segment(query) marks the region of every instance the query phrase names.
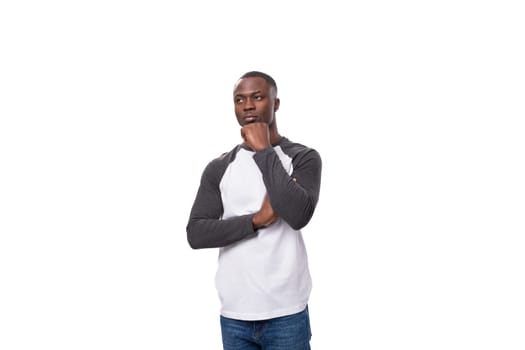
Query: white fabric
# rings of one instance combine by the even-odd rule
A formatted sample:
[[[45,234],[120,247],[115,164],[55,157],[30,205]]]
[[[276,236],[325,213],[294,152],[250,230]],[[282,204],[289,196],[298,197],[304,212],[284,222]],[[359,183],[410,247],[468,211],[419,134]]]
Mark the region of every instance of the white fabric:
[[[259,231],[257,235],[219,249],[218,269],[215,282],[222,305],[221,314],[225,317],[244,320],[262,320],[291,314],[302,311],[306,307],[311,289],[311,282],[305,245],[300,231],[292,229],[285,221],[278,219],[275,223]],[[261,173],[253,158],[254,153],[241,147],[233,162],[229,164],[220,182],[220,188],[224,210],[222,219],[255,213],[260,209],[266,192]],[[280,146],[274,148],[288,174],[292,173],[292,159],[284,154]]]

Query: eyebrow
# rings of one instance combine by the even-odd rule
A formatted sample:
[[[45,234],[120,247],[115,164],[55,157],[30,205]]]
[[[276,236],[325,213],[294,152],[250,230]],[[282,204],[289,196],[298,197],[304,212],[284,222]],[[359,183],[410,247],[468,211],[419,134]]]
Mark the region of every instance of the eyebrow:
[[[240,93],[236,93],[235,96],[240,96],[253,95],[258,94],[263,92],[260,90],[256,90],[256,91],[245,93],[247,94]]]

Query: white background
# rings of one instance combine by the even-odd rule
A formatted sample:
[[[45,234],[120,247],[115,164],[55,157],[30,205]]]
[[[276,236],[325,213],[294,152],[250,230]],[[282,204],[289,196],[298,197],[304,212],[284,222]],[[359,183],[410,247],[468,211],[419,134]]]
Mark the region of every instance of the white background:
[[[218,250],[190,250],[186,240],[185,226],[202,170],[208,161],[240,142],[239,129],[234,118],[231,91],[236,79],[247,70],[263,70],[277,79],[282,106],[277,115],[280,133],[317,149],[323,158],[323,180],[319,204],[314,218],[304,231],[314,283],[310,304],[313,349],[525,349],[524,167],[525,14],[516,1],[358,1],[354,2],[142,1],[99,1],[1,1],[0,10],[0,349],[220,349],[219,304],[213,282]]]

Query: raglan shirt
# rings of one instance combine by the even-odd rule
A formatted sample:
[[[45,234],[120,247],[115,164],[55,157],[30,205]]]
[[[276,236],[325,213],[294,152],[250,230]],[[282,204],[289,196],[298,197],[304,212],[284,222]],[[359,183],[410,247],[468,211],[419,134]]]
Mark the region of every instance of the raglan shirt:
[[[188,241],[193,248],[220,248],[215,284],[221,301],[221,315],[230,318],[244,320],[260,320],[289,315],[301,311],[306,307],[312,286],[305,245],[300,231],[311,219],[319,197],[321,174],[321,158],[317,151],[282,137],[278,144],[255,153],[241,145],[211,161],[204,170],[187,227]],[[260,208],[267,193],[278,219],[267,227],[253,230],[252,218]]]

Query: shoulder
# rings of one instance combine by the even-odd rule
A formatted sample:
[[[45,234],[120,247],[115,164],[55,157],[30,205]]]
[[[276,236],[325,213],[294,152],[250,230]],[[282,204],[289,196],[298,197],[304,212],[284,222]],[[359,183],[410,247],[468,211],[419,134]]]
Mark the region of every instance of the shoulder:
[[[294,142],[284,137],[283,137],[279,145],[283,152],[284,153],[289,156],[292,160],[296,161],[308,159],[316,159],[320,161],[321,159],[319,152],[313,148],[300,143]]]
[[[217,157],[211,160],[207,165],[204,172],[208,174],[213,173],[219,174],[223,173],[229,164],[235,160],[236,155],[240,149],[240,145],[236,145],[232,150],[223,153]]]

